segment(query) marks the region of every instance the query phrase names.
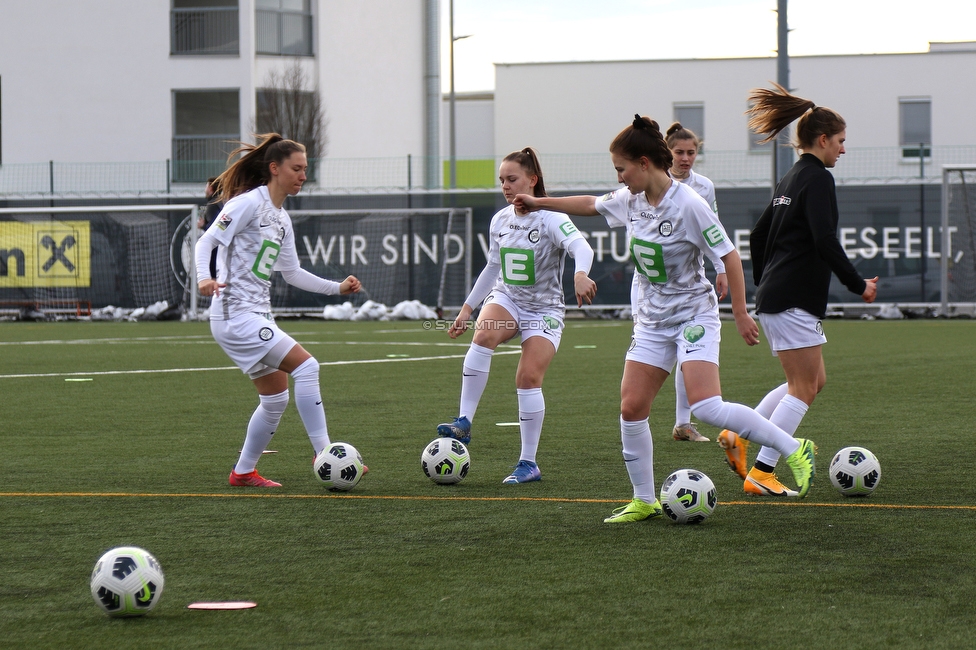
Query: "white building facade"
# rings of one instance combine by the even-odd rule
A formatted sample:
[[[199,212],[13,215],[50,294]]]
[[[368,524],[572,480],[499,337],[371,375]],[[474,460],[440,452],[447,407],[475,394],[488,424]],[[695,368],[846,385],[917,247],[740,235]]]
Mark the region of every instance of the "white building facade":
[[[436,34],[438,1],[432,0],[100,0],[76,3],[41,0],[4,5],[4,34],[0,44],[0,165],[55,161],[63,163],[136,163],[171,160],[173,180],[199,181],[205,170],[179,164],[225,155],[228,140],[249,140],[256,127],[259,97],[272,72],[299,65],[313,90],[320,94],[327,123],[323,156],[336,159],[425,157],[432,145],[434,157],[439,154],[437,119],[429,129],[428,56],[438,59],[438,41],[428,42],[431,23]],[[439,79],[435,79],[434,111],[439,110]],[[417,184],[423,183],[423,165],[417,164]]]
[[[698,132],[705,146],[697,168],[717,182],[730,184],[769,183],[769,145],[759,146],[747,126],[747,96],[752,88],[769,86],[776,77],[776,58],[758,58],[497,64],[494,119],[495,153],[501,153],[532,145],[548,158],[561,185],[571,177],[597,176],[611,183],[615,182],[606,154],[611,139],[639,113],[656,119],[664,131],[675,120]],[[838,111],[847,120],[847,157],[834,172],[842,183],[848,174],[864,180],[917,177],[920,164],[976,162],[976,122],[969,113],[976,100],[976,86],[969,82],[976,74],[976,43],[933,43],[925,53],[793,57],[790,61],[790,86],[796,94]],[[604,172],[589,169],[590,163],[579,154],[603,154]],[[574,154],[573,168],[567,170],[568,154]],[[926,156],[919,160],[920,142]]]

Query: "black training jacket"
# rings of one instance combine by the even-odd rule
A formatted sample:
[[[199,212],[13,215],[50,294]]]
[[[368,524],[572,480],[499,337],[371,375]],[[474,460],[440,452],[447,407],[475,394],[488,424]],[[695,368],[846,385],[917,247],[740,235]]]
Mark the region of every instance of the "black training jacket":
[[[761,313],[779,313],[792,308],[800,308],[821,318],[825,316],[831,272],[835,273],[849,290],[860,296],[866,290],[866,284],[848,258],[837,238],[839,216],[833,177],[820,159],[811,154],[804,154],[777,185],[774,198],[758,220],[750,235],[750,244],[754,278],[757,288],[756,299],[757,311]]]

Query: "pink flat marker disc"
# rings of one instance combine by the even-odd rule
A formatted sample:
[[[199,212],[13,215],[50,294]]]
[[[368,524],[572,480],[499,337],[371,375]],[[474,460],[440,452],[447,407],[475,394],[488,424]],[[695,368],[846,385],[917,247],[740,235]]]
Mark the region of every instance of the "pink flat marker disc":
[[[257,603],[249,601],[217,601],[215,602],[200,602],[192,603],[187,606],[188,609],[207,610],[232,610],[247,609],[256,607]]]

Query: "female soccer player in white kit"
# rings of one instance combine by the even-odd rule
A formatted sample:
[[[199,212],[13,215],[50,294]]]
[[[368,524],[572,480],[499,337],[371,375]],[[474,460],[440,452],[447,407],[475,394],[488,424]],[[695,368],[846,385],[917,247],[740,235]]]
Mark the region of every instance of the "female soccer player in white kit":
[[[280,487],[280,483],[259,476],[255,466],[274,434],[289,401],[288,374],[294,379],[296,405],[316,455],[330,443],[319,385],[319,362],[276,324],[271,312],[270,291],[272,271],[278,270],[289,284],[307,291],[331,295],[359,292],[361,282],[351,275],[340,283],[323,279],[301,268],[296,250],[292,222],[282,206],[287,196],[298,194],[306,178],[307,160],[304,146],[275,134],[264,134],[257,145],[245,144],[235,152],[244,154],[217,178],[225,204],[218,217],[197,243],[195,255],[198,289],[203,296],[212,296],[210,321],[213,337],[238,367],[252,379],[260,399],[248,425],[244,446],[228,480],[232,486]],[[209,264],[212,250],[218,248],[218,279],[209,278]]]
[[[492,356],[497,346],[520,334],[522,352],[516,374],[521,442],[520,458],[512,473],[502,481],[506,484],[517,484],[541,480],[541,473],[536,458],[545,412],[542,384],[546,371],[558,348],[563,330],[565,311],[562,281],[566,252],[575,259],[574,287],[578,304],[591,303],[597,287],[588,275],[593,259],[592,249],[567,215],[545,210],[525,210],[509,205],[495,214],[489,228],[490,245],[487,263],[449,330],[452,339],[466,332],[473,309],[484,301],[463,366],[459,417],[436,427],[439,435],[470,442],[472,421],[488,379]],[[499,177],[504,197],[511,204],[518,193],[546,196],[544,182],[537,155],[533,149],[526,148],[504,157],[499,169]]]
[[[675,121],[668,129],[666,135],[666,142],[673,155],[673,163],[669,172],[672,178],[690,187],[701,196],[717,215],[718,211],[714,185],[710,179],[694,171],[693,167],[701,146],[701,141],[694,132]],[[677,365],[674,375],[676,397],[675,422],[672,435],[675,440],[682,440],[708,442],[709,438],[702,435],[691,420],[691,411],[684,385],[681,368]],[[728,282],[724,264],[720,261],[713,262],[716,273],[715,288],[720,302],[728,294]]]
[[[692,412],[702,421],[719,428],[738,430],[745,439],[761,441],[779,450],[786,457],[803,496],[807,493],[815,473],[813,441],[795,439],[746,406],[722,400],[718,366],[721,331],[716,294],[704,274],[703,254],[725,262],[736,327],[748,345],[758,344],[758,327],[746,310],[744,280],[739,256],[713,211],[692,189],[674,181],[668,174],[673,158],[656,121],[638,115],[610,144],[611,158],[620,182],[628,188],[599,197],[589,196],[546,198],[518,195],[514,206],[524,209],[551,209],[579,215],[604,216],[611,227],[626,227],[635,270],[633,295],[634,337],[625,358],[621,390],[620,429],[624,459],[634,491],[633,500],[604,519],[607,523],[630,522],[663,516],[662,506],[656,497],[653,470],[653,445],[648,419],[652,402],[677,361],[682,366]]]
[[[856,271],[836,236],[839,218],[833,175],[828,171],[845,151],[846,121],[835,111],[794,95],[775,83],[775,90],[755,89],[750,95],[750,127],[770,140],[797,118],[794,146],[803,154],[777,185],[774,196],[750,234],[754,278],[757,285],[756,309],[773,354],[779,358],[787,380],[764,397],[756,409],[792,436],[808,409],[827,381],[821,346],[826,343],[822,322],[826,311],[831,274],[835,273],[848,289],[870,304],[875,298],[877,277],[865,280]],[[796,496],[795,492],[783,486],[773,472],[780,455],[777,451],[763,446],[752,469],[746,472],[748,444],[732,431],[724,431],[718,436],[731,468],[744,480],[744,492],[762,496]]]

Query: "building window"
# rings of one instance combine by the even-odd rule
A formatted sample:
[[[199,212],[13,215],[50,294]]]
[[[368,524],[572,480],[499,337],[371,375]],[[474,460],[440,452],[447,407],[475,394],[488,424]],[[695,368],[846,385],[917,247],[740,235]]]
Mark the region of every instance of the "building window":
[[[899,98],[899,144],[901,145],[903,158],[931,157],[931,98]]]
[[[174,135],[173,140],[173,182],[201,182],[225,170],[228,154],[235,149],[240,138],[240,116],[239,89],[227,90],[173,90]]]
[[[173,0],[171,15],[171,55],[239,55],[239,35],[238,0]]]
[[[674,103],[673,110],[674,121],[681,123],[682,126],[694,132],[698,137],[700,141],[704,142],[704,104],[701,102],[687,102],[683,103]]]
[[[272,55],[313,56],[313,37],[312,0],[256,0],[256,54]]]

